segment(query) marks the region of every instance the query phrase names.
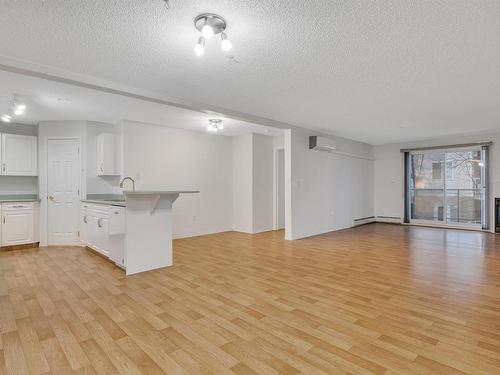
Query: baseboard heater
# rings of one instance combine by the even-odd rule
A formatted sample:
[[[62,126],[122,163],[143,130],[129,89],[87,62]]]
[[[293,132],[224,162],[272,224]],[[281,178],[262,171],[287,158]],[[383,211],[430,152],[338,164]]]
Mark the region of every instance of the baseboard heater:
[[[366,217],[355,219],[353,219],[353,227],[358,226],[370,223],[375,222],[375,216],[368,216],[370,217]]]
[[[402,224],[402,219],[401,217],[389,216],[377,216],[376,219],[377,222],[390,223]]]

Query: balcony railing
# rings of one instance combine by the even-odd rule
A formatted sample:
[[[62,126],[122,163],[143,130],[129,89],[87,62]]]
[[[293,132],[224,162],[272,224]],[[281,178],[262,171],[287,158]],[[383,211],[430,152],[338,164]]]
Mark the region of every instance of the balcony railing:
[[[484,197],[484,188],[475,189],[411,189],[411,217],[415,220],[422,220],[445,221],[451,223],[481,224],[482,216],[482,204]]]

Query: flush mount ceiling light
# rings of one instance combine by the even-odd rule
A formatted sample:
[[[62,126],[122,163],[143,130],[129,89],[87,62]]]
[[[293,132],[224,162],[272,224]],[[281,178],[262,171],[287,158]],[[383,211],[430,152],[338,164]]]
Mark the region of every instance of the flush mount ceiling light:
[[[232,44],[228,38],[225,32],[226,26],[226,21],[221,16],[214,14],[209,13],[205,13],[197,16],[194,21],[194,25],[197,30],[200,31],[201,35],[198,40],[198,43],[194,46],[194,51],[197,56],[202,56],[205,51],[205,46],[206,40],[211,38],[215,35],[220,34],[221,36],[221,49],[224,51],[228,51],[232,49]]]
[[[209,125],[207,126],[207,130],[211,132],[217,132],[224,129],[224,127],[221,119],[210,119],[209,121]]]
[[[26,109],[26,105],[21,101],[20,100],[17,95],[14,95],[14,98],[9,102],[10,106],[10,108],[1,116],[1,120],[4,122],[11,122],[13,115],[18,116],[23,115]]]

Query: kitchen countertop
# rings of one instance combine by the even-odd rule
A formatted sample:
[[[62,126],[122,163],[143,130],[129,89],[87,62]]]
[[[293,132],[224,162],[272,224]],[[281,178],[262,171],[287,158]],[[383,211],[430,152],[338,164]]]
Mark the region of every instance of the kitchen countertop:
[[[22,198],[20,199],[0,199],[0,203],[17,202],[40,202],[40,199],[36,199],[30,198],[22,199]]]
[[[192,190],[178,191],[159,191],[161,190],[156,191],[140,190],[134,191],[123,191],[124,195],[136,196],[147,195],[163,195],[191,193],[199,193],[199,191]],[[126,200],[111,200],[104,197],[101,200],[100,196],[99,198],[84,199],[80,201],[84,203],[99,204],[115,206],[126,207]]]
[[[86,203],[99,204],[116,206],[123,207],[127,206],[126,205],[126,201],[116,201],[110,200],[90,199],[83,199],[85,200],[81,200],[81,202]]]
[[[195,190],[174,191],[170,191],[152,190],[151,191],[147,190],[136,190],[134,191],[124,191],[122,192],[126,195],[161,195],[176,194],[195,193],[199,193],[199,191]]]

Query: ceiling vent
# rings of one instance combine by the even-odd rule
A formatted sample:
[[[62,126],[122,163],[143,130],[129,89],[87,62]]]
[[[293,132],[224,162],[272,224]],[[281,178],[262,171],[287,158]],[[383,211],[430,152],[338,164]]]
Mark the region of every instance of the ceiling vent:
[[[321,151],[325,151],[329,152],[334,151],[337,149],[336,144],[333,140],[323,137],[317,136],[310,136],[309,139],[309,149],[311,149]]]

